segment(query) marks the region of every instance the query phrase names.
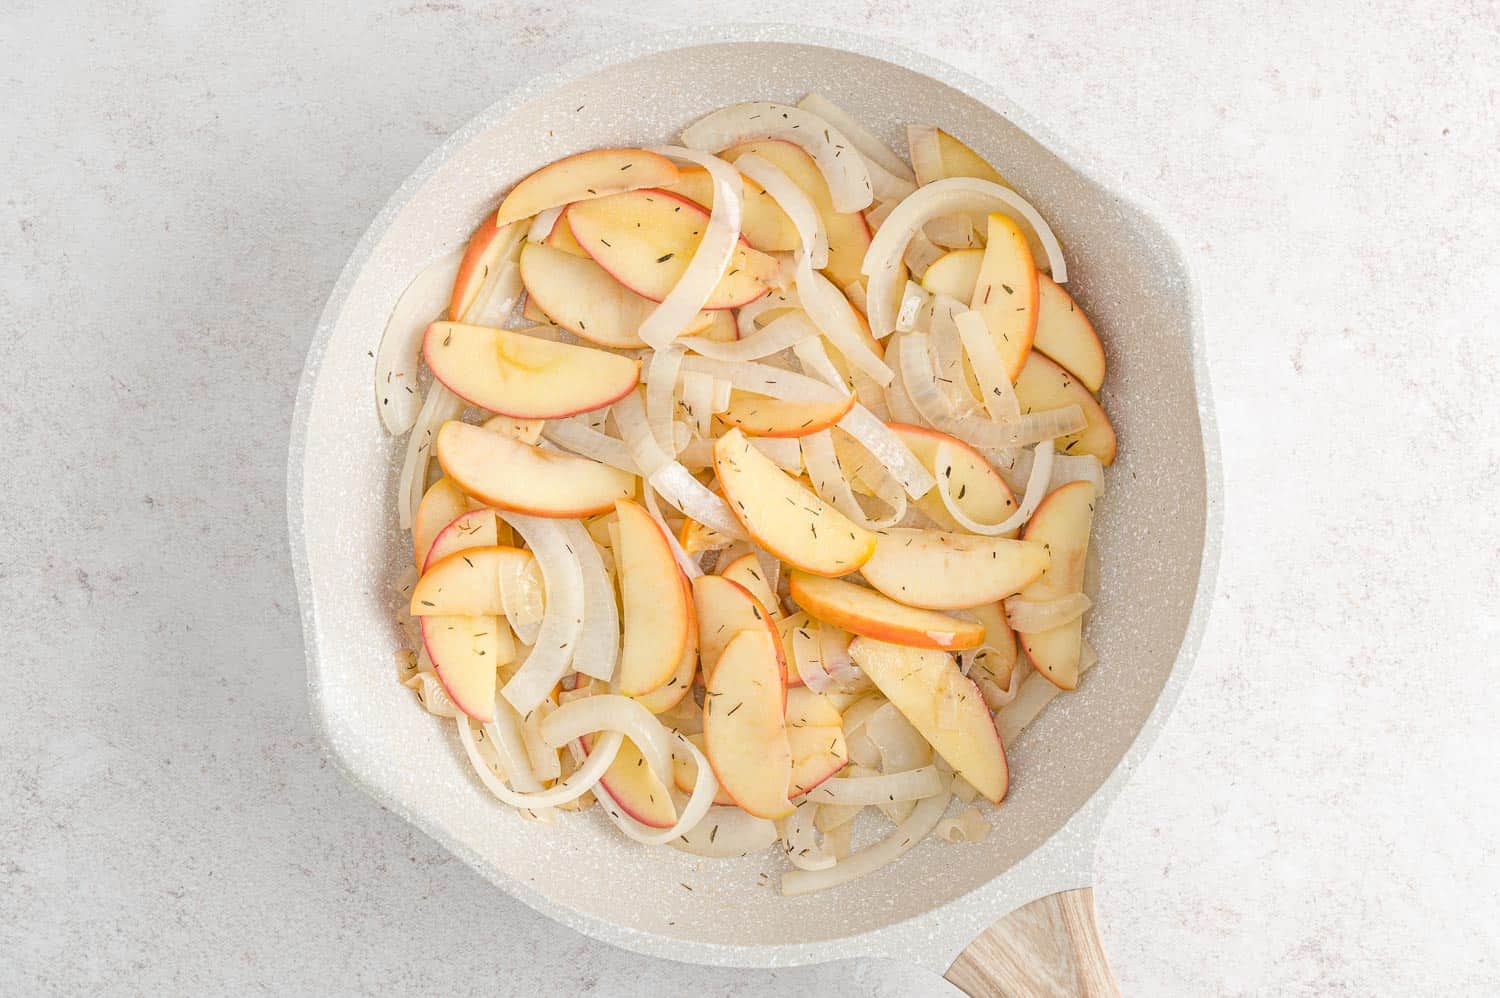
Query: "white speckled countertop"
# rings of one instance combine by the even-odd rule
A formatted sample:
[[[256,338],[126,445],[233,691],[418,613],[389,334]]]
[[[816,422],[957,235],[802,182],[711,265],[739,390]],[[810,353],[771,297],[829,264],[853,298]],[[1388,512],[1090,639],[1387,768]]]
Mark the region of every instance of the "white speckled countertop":
[[[61,6],[13,0],[0,15],[4,242],[0,242],[0,425],[8,454],[0,589],[14,636],[0,740],[0,993],[930,995],[947,986],[898,962],[760,972],[692,967],[625,954],[562,929],[508,898],[343,781],[312,744],[283,510],[285,448],[296,378],[321,305],[351,247],[386,197],[444,136],[539,67],[636,34],[727,18],[686,3],[201,4],[182,0]],[[1500,15],[1493,3],[1242,5],[1013,5],[897,0],[813,15],[808,4],[765,2],[756,13],[885,36],[992,81],[1161,206],[1196,257],[1223,448],[1226,508],[1220,588],[1198,667],[1154,750],[1113,809],[1098,857],[1098,900],[1106,944],[1127,994],[1493,994],[1500,990],[1500,786],[1495,729],[1500,709],[1500,524],[1497,519],[1500,340],[1489,317],[1500,294],[1500,195],[1496,183]]]

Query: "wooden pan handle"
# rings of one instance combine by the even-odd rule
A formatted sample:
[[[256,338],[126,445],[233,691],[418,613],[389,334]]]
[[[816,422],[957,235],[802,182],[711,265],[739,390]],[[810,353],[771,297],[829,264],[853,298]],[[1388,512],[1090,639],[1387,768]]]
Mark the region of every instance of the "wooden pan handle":
[[[1007,915],[978,936],[956,959],[944,977],[971,998],[1012,998],[1016,996],[1086,996],[1090,998],[1118,998],[1120,990],[1107,961],[1098,931],[1092,887],[1061,892],[1039,899]]]

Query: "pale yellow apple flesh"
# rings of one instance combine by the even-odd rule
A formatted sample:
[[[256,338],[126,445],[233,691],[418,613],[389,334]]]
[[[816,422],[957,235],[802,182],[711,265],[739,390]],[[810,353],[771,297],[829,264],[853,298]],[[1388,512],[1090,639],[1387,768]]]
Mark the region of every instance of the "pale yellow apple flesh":
[[[662,190],[647,189],[576,204],[567,209],[568,223],[577,241],[595,262],[625,287],[653,301],[661,301],[674,288],[691,261],[708,223],[708,214],[696,203]],[[711,310],[737,307],[760,297],[777,270],[776,260],[742,244],[736,247],[727,269],[704,305]]]
[[[1031,350],[1036,330],[1039,292],[1037,270],[1025,233],[1013,220],[1004,214],[993,213],[988,216],[989,236],[969,306],[981,314],[995,346],[1013,382],[1019,376]]]
[[[552,208],[638,189],[675,183],[679,177],[677,167],[667,158],[642,149],[601,149],[581,153],[554,161],[521,180],[501,202],[496,217],[496,225],[500,226],[532,216]]]
[[[932,429],[892,423],[890,427],[925,468],[935,475],[944,475],[955,503],[963,513],[976,522],[987,524],[1003,523],[1017,507],[1013,494],[1001,476],[978,451],[959,439]],[[914,502],[919,509],[945,529],[959,531],[959,525],[948,512],[935,488]],[[1001,536],[1015,536],[1016,530]]]
[[[1017,592],[1040,576],[1048,564],[1048,553],[1041,543],[910,528],[891,528],[879,532],[875,553],[861,569],[866,580],[876,589],[897,602],[930,609],[967,608],[994,602]]]
[[[766,630],[776,634],[776,624],[763,603],[739,584],[721,576],[703,575],[692,580],[692,587],[702,668],[705,679],[710,680],[724,650],[736,635],[746,629]]]
[[[769,586],[758,559],[752,551],[735,559],[717,571],[719,576],[739,584],[758,600],[763,607],[768,610],[773,619],[781,617],[780,602]]]
[[[1106,362],[1102,344],[1089,318],[1063,288],[1046,275],[1039,275],[1040,306],[1033,348],[1041,351],[1075,376],[1092,392],[1098,392],[1105,377]]]
[[[654,714],[661,714],[675,707],[691,692],[700,661],[697,617],[692,596],[692,588],[687,578],[681,577],[689,617],[683,654],[672,676],[663,684],[650,692],[634,698]]]
[[[643,824],[655,828],[670,828],[677,822],[677,812],[671,794],[647,763],[639,748],[627,737],[623,742],[615,758],[600,781],[609,798],[626,814]],[[592,751],[592,738],[586,734],[581,740],[586,752]],[[601,801],[606,807],[610,803]]]
[[[1022,591],[1023,599],[1042,603],[1082,591],[1087,552],[1094,513],[1095,491],[1092,482],[1076,481],[1062,486],[1047,495],[1029,521],[1025,534],[1028,541],[1045,545],[1050,553],[1050,563],[1045,572]],[[1073,690],[1077,685],[1081,655],[1083,618],[1079,617],[1067,624],[1046,631],[1020,634],[1020,644],[1037,671],[1063,690]]]
[[[930,126],[912,125],[908,127],[908,145],[914,172],[919,186],[950,177],[974,177],[1009,187],[1008,181],[985,160],[963,142],[944,130]]]
[[[739,428],[749,436],[780,438],[802,437],[828,429],[849,413],[855,401],[852,395],[835,401],[821,402],[792,401],[773,399],[736,391],[731,397],[728,409],[716,417],[726,425]]]
[[[566,209],[559,214],[547,236],[543,239],[543,244],[550,248],[578,257],[587,258],[587,254],[578,243],[567,222]]]
[[[776,624],[781,643],[786,672],[788,688],[801,687],[805,682],[801,676],[797,666],[794,645],[797,639],[796,632],[800,629],[805,630],[810,626],[816,626],[807,613],[800,610],[795,613],[777,620]]]
[[[930,610],[907,606],[870,589],[840,580],[793,572],[789,578],[791,598],[812,617],[856,634],[903,645],[948,650],[961,650],[980,646],[984,635],[983,625]]]
[[[640,362],[617,354],[529,335],[525,332],[449,322],[433,322],[424,338],[424,358],[435,377],[462,399],[492,412],[521,419],[553,419],[604,408],[634,389],[639,382]]]
[[[975,683],[962,675],[954,659],[944,652],[885,643],[862,636],[850,644],[850,655],[873,683],[955,771],[991,802],[999,803],[1008,789],[1008,767],[1004,751],[991,714]]]
[[[578,256],[544,245],[526,243],[520,254],[520,274],[531,301],[551,321],[579,336],[605,346],[629,349],[645,346],[637,334],[640,326],[657,305],[624,287],[579,250]]]
[[[467,497],[450,478],[443,477],[434,482],[425,492],[417,510],[413,527],[414,565],[420,570],[427,563],[427,556],[436,537],[457,517],[469,508]]]
[[[443,424],[437,436],[435,454],[446,475],[465,492],[499,508],[547,517],[562,518],[582,517],[612,510],[617,499],[633,496],[636,486],[635,476],[599,462],[569,454],[542,449],[456,420]]]
[[[971,302],[978,279],[985,250],[972,248],[949,251],[930,265],[921,278],[921,287],[933,294],[943,294],[965,303]]]
[[[708,759],[723,789],[743,810],[758,817],[774,820],[789,815],[794,809],[788,797],[793,762],[785,718],[785,689],[778,644],[772,631],[747,628],[733,638],[720,656],[707,686],[704,714],[704,743]]]
[[[875,535],[851,521],[785,473],[755,448],[739,430],[732,429],[719,438],[714,447],[714,466],[730,508],[749,534],[775,557],[805,571],[818,575],[839,576],[859,569],[875,550]]]
[[[482,722],[493,720],[498,667],[502,664],[502,647],[508,649],[513,657],[514,648],[507,629],[502,643],[501,632],[505,625],[497,615],[429,615],[419,619],[425,648],[440,682],[455,704],[470,717]]]
[[[742,176],[743,202],[741,233],[750,246],[763,252],[796,251],[800,245],[797,229],[775,200],[768,195],[760,185],[750,178]],[[679,167],[679,182],[663,188],[689,199],[706,209],[711,209],[713,204],[713,182],[705,167]]]
[[[498,267],[505,252],[514,246],[514,232],[510,226],[496,225],[496,215],[491,214],[477,227],[468,244],[456,275],[448,311],[449,318],[460,322],[475,304],[485,283]]]
[[[1116,434],[1103,408],[1079,379],[1051,360],[1033,350],[1015,383],[1016,396],[1023,413],[1044,411],[1076,404],[1082,409],[1086,422],[1085,429],[1054,441],[1058,453],[1073,455],[1093,454],[1105,465],[1113,463],[1117,448]]]
[[[614,555],[620,582],[623,639],[618,671],[619,691],[628,696],[640,696],[660,687],[671,678],[683,659],[692,613],[681,575],[667,538],[643,507],[624,498],[615,503],[619,526],[619,543]]]
[[[673,753],[673,779],[677,789],[689,794],[694,788],[696,780],[696,761],[687,753]],[[720,784],[716,791],[713,804],[723,806],[735,806],[735,802]],[[684,737],[706,755],[704,739],[702,733],[686,734]]]
[[[533,558],[529,551],[499,545],[487,548],[476,548],[458,551],[430,565],[415,585],[410,602],[410,611],[413,616],[440,615],[504,615],[500,587],[500,573],[518,570],[506,562],[518,562],[527,571]]]
[[[483,508],[476,510],[469,510],[461,514],[438,534],[430,548],[423,566],[424,572],[439,561],[459,551],[475,548],[495,547],[500,544],[496,518],[492,510]]]
[[[849,758],[843,731],[841,714],[828,698],[804,687],[797,687],[787,691],[786,723],[793,764],[789,787],[791,799],[797,798],[814,788],[843,768]]]

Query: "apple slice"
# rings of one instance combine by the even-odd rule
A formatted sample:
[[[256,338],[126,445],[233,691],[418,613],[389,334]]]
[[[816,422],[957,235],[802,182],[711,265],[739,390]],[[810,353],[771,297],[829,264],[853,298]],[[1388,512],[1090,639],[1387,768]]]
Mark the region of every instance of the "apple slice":
[[[1052,558],[1045,572],[1021,592],[1027,601],[1050,601],[1081,592],[1094,509],[1095,489],[1091,482],[1075,481],[1062,486],[1047,495],[1028,522],[1025,535],[1029,542],[1045,544]],[[1020,634],[1020,645],[1037,671],[1063,690],[1076,689],[1082,645],[1083,618],[1079,617],[1067,624],[1045,631]]]
[[[497,615],[428,615],[419,619],[425,649],[441,684],[455,704],[470,717],[482,722],[493,720],[498,667],[501,663],[501,632],[504,625]],[[505,629],[505,643],[513,658],[514,648]]]
[[[718,156],[732,163],[745,154],[753,154],[767,160],[784,172],[809,198],[823,221],[829,244],[828,264],[823,271],[839,288],[861,279],[863,259],[871,241],[871,231],[861,212],[836,212],[826,181],[811,156],[797,145],[783,140],[758,140],[741,144],[722,151]]]
[[[673,753],[673,779],[677,789],[690,794],[696,783],[696,761],[687,753]],[[717,789],[713,802],[715,805],[734,806],[735,802],[725,791],[722,785]],[[691,733],[683,736],[701,751],[706,752],[703,735],[699,733]]]
[[[1037,269],[1025,233],[1010,217],[1000,213],[988,215],[988,239],[970,305],[980,313],[1013,382],[1019,375],[1031,350],[1036,330],[1039,297]]]
[[[720,576],[704,575],[694,579],[691,586],[697,621],[697,632],[703,673],[706,681],[710,680],[725,648],[741,630],[758,629],[776,633],[774,620],[765,605],[741,585]]]
[[[668,538],[641,505],[622,498],[614,504],[618,519],[619,543],[614,553],[620,582],[623,638],[618,673],[620,692],[628,696],[641,696],[665,684],[673,675],[685,654],[691,611],[680,571],[670,548]]]
[[[578,243],[567,222],[566,209],[558,215],[543,243],[550,248],[581,258],[587,258],[587,254]]]
[[[642,149],[602,149],[585,152],[554,161],[521,180],[504,198],[497,212],[496,225],[501,226],[535,215],[547,209],[643,188],[675,183],[679,177],[677,167],[667,158]]]
[[[468,499],[451,479],[444,477],[434,482],[425,492],[417,510],[413,527],[414,565],[420,570],[427,563],[427,556],[436,537],[458,516],[469,509]]]
[[[861,569],[866,580],[876,589],[900,603],[931,609],[966,608],[994,602],[1017,592],[1040,576],[1048,564],[1048,553],[1042,545],[1030,541],[988,537],[911,528],[892,528],[880,531],[875,553]]]
[[[903,645],[948,650],[959,650],[977,647],[983,642],[984,629],[981,624],[964,620],[934,611],[907,606],[872,590],[848,582],[793,572],[789,580],[792,599],[812,617],[856,634]]]
[[[781,618],[780,601],[770,587],[764,575],[759,561],[752,551],[740,556],[718,570],[717,575],[739,584],[758,600],[774,619]]]
[[[1017,646],[1016,635],[1010,626],[1002,603],[977,605],[970,612],[985,628],[984,646],[990,650],[985,654],[975,658],[969,675],[973,678],[987,678],[1001,691],[1008,689],[1017,658]]]
[[[843,732],[841,714],[828,698],[804,687],[797,687],[787,691],[786,726],[793,762],[789,796],[794,799],[811,790],[843,768],[848,761],[848,752]]]
[[[895,423],[889,426],[927,470],[946,479],[955,503],[966,516],[979,523],[992,524],[1002,522],[1017,508],[1013,493],[1000,475],[978,451],[963,441],[937,430]],[[956,531],[960,529],[947,510],[935,488],[914,502],[918,509],[946,529]],[[1013,537],[1016,532],[1012,531],[1002,536]]]
[[[930,265],[921,278],[922,287],[934,295],[943,294],[965,303],[972,301],[985,251],[981,249],[961,249],[949,251]]]
[[[743,809],[754,816],[773,820],[787,816],[794,810],[788,797],[793,761],[786,728],[784,674],[777,641],[770,629],[746,629],[737,634],[723,651],[708,681],[704,713],[704,742],[708,759],[724,791]]]
[[[786,671],[788,688],[803,686],[805,682],[801,676],[797,666],[795,652],[796,632],[800,629],[805,631],[810,626],[816,626],[805,611],[800,611],[777,620],[776,625],[781,642]]]
[[[799,482],[780,470],[769,458],[754,448],[739,429],[731,429],[718,439],[714,448],[714,466],[729,506],[749,534],[775,557],[816,575],[839,576],[857,570],[869,560],[875,549],[875,536],[827,504]]]
[[[1039,275],[1040,300],[1036,332],[1033,346],[1071,372],[1092,392],[1098,392],[1105,376],[1106,362],[1102,344],[1089,318],[1063,288],[1046,275]]]
[[[738,328],[733,310],[719,309],[700,312],[700,319],[706,315],[709,321],[701,329],[691,325],[682,335],[699,335],[716,342],[735,342],[738,338]]]
[[[482,425],[483,429],[504,434],[529,445],[535,445],[540,440],[545,421],[541,419],[523,419],[502,415],[496,415],[486,420]]]
[[[634,389],[639,382],[640,362],[609,352],[528,335],[524,332],[450,322],[435,322],[429,325],[424,341],[424,357],[434,376],[462,399],[493,412],[521,419],[553,419],[604,408]]]
[[[660,687],[634,698],[654,714],[661,714],[677,706],[691,692],[700,661],[699,650],[699,631],[691,584],[685,576],[681,576],[688,616],[684,651],[672,676]]]
[[[1079,379],[1057,364],[1033,351],[1015,384],[1016,395],[1023,413],[1054,409],[1073,404],[1079,405],[1087,421],[1084,429],[1054,442],[1058,452],[1071,455],[1093,454],[1105,465],[1111,464],[1116,457],[1117,443],[1115,432],[1103,408]]]
[[[438,534],[430,548],[423,566],[423,572],[439,561],[457,552],[474,548],[496,547],[500,543],[495,514],[488,507],[464,512]]]
[[[950,177],[975,177],[1009,187],[1009,182],[985,160],[964,143],[942,129],[927,125],[911,124],[908,128],[908,142],[912,165],[919,186]]]
[[[733,543],[734,539],[690,518],[685,518],[678,534],[678,542],[689,556],[696,555],[709,550],[721,550]]]
[[[430,565],[414,587],[410,603],[410,613],[414,616],[443,615],[504,615],[499,579],[502,571],[527,571],[533,556],[527,551],[498,545],[493,547],[468,549],[456,552]],[[519,569],[507,562],[519,562]]]
[[[763,252],[794,251],[800,247],[800,241],[796,227],[777,203],[754,180],[742,176],[743,207],[741,229],[745,241],[752,247]],[[663,187],[711,211],[713,201],[713,182],[705,167],[679,167],[679,182]]]
[[[750,436],[780,438],[796,438],[819,432],[834,425],[852,410],[855,399],[853,395],[835,401],[815,402],[778,400],[735,391],[731,396],[729,408],[717,417],[726,425],[739,428]]]
[[[677,812],[671,794],[646,762],[640,749],[627,737],[622,743],[615,759],[608,768],[600,781],[609,798],[626,814],[645,825],[655,828],[670,828],[677,822]],[[593,737],[586,735],[580,739],[586,753],[592,751]]]
[[[660,302],[674,288],[692,259],[708,222],[708,214],[698,204],[664,190],[646,189],[571,205],[566,215],[573,234],[588,255],[620,283],[641,296]],[[778,271],[775,259],[741,244],[735,250],[728,268],[705,304],[706,309],[721,309],[741,306],[765,294],[766,284]]]
[[[546,517],[567,518],[586,516],[612,510],[617,499],[633,496],[636,486],[635,476],[597,461],[528,445],[507,436],[457,421],[449,421],[440,428],[434,452],[446,475],[465,492],[493,506]]]
[[[934,750],[961,776],[990,801],[999,803],[1008,789],[1008,768],[1004,750],[987,704],[974,683],[962,675],[952,657],[943,652],[886,643],[860,636],[851,643],[850,655],[880,691],[918,731]]]
[[[477,227],[468,244],[456,275],[450,300],[448,316],[455,321],[461,321],[483,303],[481,297],[490,278],[497,274],[502,259],[515,245],[518,234],[514,225],[497,225],[496,215],[492,213]]]

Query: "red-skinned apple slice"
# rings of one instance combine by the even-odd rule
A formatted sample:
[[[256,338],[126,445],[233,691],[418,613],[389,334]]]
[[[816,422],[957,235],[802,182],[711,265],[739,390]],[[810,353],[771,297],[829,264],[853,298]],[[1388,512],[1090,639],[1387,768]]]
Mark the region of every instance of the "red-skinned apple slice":
[[[681,580],[684,589],[685,603],[689,617],[683,654],[673,675],[661,686],[635,699],[654,714],[661,714],[677,706],[690,693],[699,665],[699,631],[691,584],[684,575]]]
[[[707,755],[722,788],[742,809],[755,816],[773,820],[789,815],[793,809],[788,797],[793,761],[786,728],[784,675],[777,640],[769,629],[745,629],[735,636],[721,654],[708,683],[704,713],[704,742]]]
[[[714,466],[730,508],[749,534],[774,556],[812,574],[834,576],[848,574],[866,564],[875,548],[875,536],[834,509],[756,450],[739,430],[732,429],[719,438],[714,447]]]
[[[500,636],[503,624],[497,615],[430,615],[419,618],[425,648],[440,682],[455,704],[470,717],[482,722],[493,720],[498,667],[501,663],[502,642]],[[504,644],[514,653],[507,629]]]
[[[528,551],[498,545],[493,547],[468,549],[456,552],[430,565],[414,587],[410,603],[410,611],[413,616],[442,615],[504,615],[500,587],[500,572],[515,570],[503,564],[508,561],[531,562],[533,557]]]
[[[643,149],[599,149],[585,152],[554,161],[523,179],[504,198],[497,212],[496,225],[500,226],[532,216],[548,209],[643,188],[672,184],[678,180],[678,169],[669,159]]]
[[[1025,233],[1009,216],[996,212],[988,216],[989,235],[970,305],[980,313],[1012,382],[1019,376],[1030,352],[1036,331],[1039,295],[1037,269]]]
[[[754,553],[750,552],[740,556],[716,571],[718,575],[740,585],[760,602],[763,607],[769,611],[772,618],[776,619],[781,616],[780,603],[768,584],[758,559]]]
[[[708,222],[708,213],[694,202],[663,190],[647,189],[576,204],[568,208],[567,219],[574,236],[589,256],[623,286],[653,301],[662,301],[677,283],[693,257]],[[722,276],[704,306],[709,309],[736,308],[765,294],[766,284],[778,271],[775,259],[742,244],[736,247],[727,272]]]
[[[433,542],[423,566],[423,572],[441,560],[457,552],[474,548],[496,547],[500,544],[494,512],[487,508],[465,511],[440,532]]]
[[[1098,391],[1105,377],[1106,362],[1102,344],[1089,318],[1063,288],[1046,275],[1039,275],[1040,302],[1036,333],[1033,346],[1071,372],[1092,392]]]
[[[1086,427],[1077,433],[1058,439],[1055,443],[1058,453],[1073,455],[1092,454],[1105,465],[1111,464],[1116,457],[1117,443],[1115,432],[1102,406],[1077,378],[1059,365],[1033,350],[1015,385],[1016,396],[1023,413],[1051,410],[1074,404],[1080,405],[1086,420]]]
[[[960,249],[950,251],[931,264],[920,279],[922,287],[933,294],[943,294],[966,303],[971,302],[984,255],[984,249]]]
[[[912,124],[908,126],[908,145],[914,172],[919,186],[950,177],[974,177],[1009,187],[1009,182],[985,160],[964,143],[942,129],[927,125]]]
[[[698,639],[703,673],[706,681],[711,680],[719,659],[730,642],[740,631],[748,629],[764,630],[776,635],[775,622],[764,604],[739,584],[719,576],[703,575],[692,580],[692,590],[697,622]],[[779,639],[777,645],[780,654]]]
[[[449,322],[433,322],[424,339],[424,357],[435,377],[461,398],[490,411],[520,419],[545,419],[560,418],[605,407],[634,389],[639,382],[640,362],[613,353],[528,335],[524,332]]]
[[[696,765],[692,757],[685,753],[673,753],[673,775],[674,783],[679,790],[689,793],[693,790],[696,780]],[[735,801],[726,792],[722,785],[716,791],[713,804],[723,806],[735,806]],[[701,733],[683,735],[690,742],[706,755],[704,740]]]
[[[448,421],[439,431],[434,452],[446,475],[465,492],[499,508],[553,518],[583,517],[612,510],[616,500],[634,494],[636,482],[631,474],[585,458],[528,445],[507,436],[457,421]]]
[[[414,563],[419,570],[427,563],[427,556],[436,537],[458,516],[469,509],[468,498],[451,479],[444,477],[433,483],[424,494],[415,516],[413,529]]]
[[[741,226],[742,236],[750,246],[763,252],[796,251],[800,245],[797,229],[776,202],[753,180],[742,176],[743,194],[743,208]],[[706,169],[702,167],[679,167],[679,182],[664,188],[690,200],[706,209],[712,209],[713,183]]]
[[[899,603],[930,609],[957,609],[992,603],[1017,592],[1040,576],[1048,563],[1047,550],[1040,544],[1027,541],[909,528],[891,528],[879,532],[875,553],[861,568],[865,579],[877,590]]]
[[[496,215],[490,214],[476,229],[467,246],[454,282],[448,314],[451,319],[461,322],[480,301],[481,294],[490,278],[496,274],[502,259],[514,246],[518,235],[513,225],[496,225]]]
[[[806,611],[800,611],[775,621],[780,639],[789,689],[806,685],[797,668],[794,650],[794,632],[809,627],[810,618]]]
[[[622,811],[641,823],[654,828],[669,828],[677,822],[676,807],[668,790],[646,762],[638,747],[628,737],[622,744],[614,760],[600,781],[607,794]],[[592,738],[586,734],[581,740],[586,753],[592,749]]]
[[[700,335],[707,339],[719,342],[735,342],[738,338],[738,330],[733,311],[726,309],[701,312],[700,317],[709,316],[709,323],[700,329],[693,325],[681,335]]]
[[[991,714],[975,683],[963,676],[951,656],[943,652],[885,643],[861,636],[850,643],[850,655],[874,684],[955,771],[992,802],[999,803],[1008,788],[1008,769],[1005,754]]]
[[[906,606],[875,591],[843,581],[794,572],[788,577],[792,599],[812,617],[856,634],[903,645],[946,650],[959,650],[977,647],[983,642],[983,625],[930,610]]]
[[[795,144],[781,140],[759,140],[744,143],[725,150],[718,155],[731,163],[746,154],[753,154],[770,162],[781,170],[809,197],[822,219],[829,243],[828,263],[824,270],[828,277],[840,287],[861,279],[863,260],[872,236],[862,212],[835,212],[827,184],[812,157]]]
[[[843,735],[841,714],[828,698],[804,687],[788,689],[786,715],[787,731],[793,762],[789,796],[794,799],[811,790],[842,769],[848,760],[847,746]]]
[[[737,392],[731,396],[729,408],[717,417],[726,425],[739,428],[749,436],[780,438],[795,438],[819,432],[833,426],[851,410],[855,400],[852,395],[839,400],[826,402],[787,401]]]
[[[890,427],[924,467],[935,475],[946,475],[950,492],[961,511],[976,522],[987,524],[999,523],[1009,517],[1017,505],[1012,492],[999,474],[978,451],[959,439],[933,429],[893,423]],[[947,511],[942,499],[935,489],[914,502],[918,509],[945,529],[957,531],[960,527]],[[1002,536],[1013,537],[1016,532],[1012,531]]]
[[[566,211],[564,210],[558,216],[543,243],[550,248],[555,249],[576,257],[587,258],[587,254],[578,243],[567,223]]]
[[[619,545],[615,557],[621,592],[623,636],[618,675],[620,692],[628,696],[639,696],[655,690],[671,678],[683,659],[691,621],[691,612],[685,587],[667,537],[641,505],[623,498],[615,503],[619,527]]]
[[[1076,481],[1062,486],[1047,495],[1028,522],[1025,535],[1029,541],[1046,545],[1052,556],[1047,570],[1021,592],[1027,601],[1045,602],[1081,592],[1094,509],[1095,491],[1092,482]],[[1020,645],[1037,671],[1063,690],[1071,690],[1077,687],[1081,655],[1083,618],[1079,617],[1067,624],[1045,631],[1020,634]]]

